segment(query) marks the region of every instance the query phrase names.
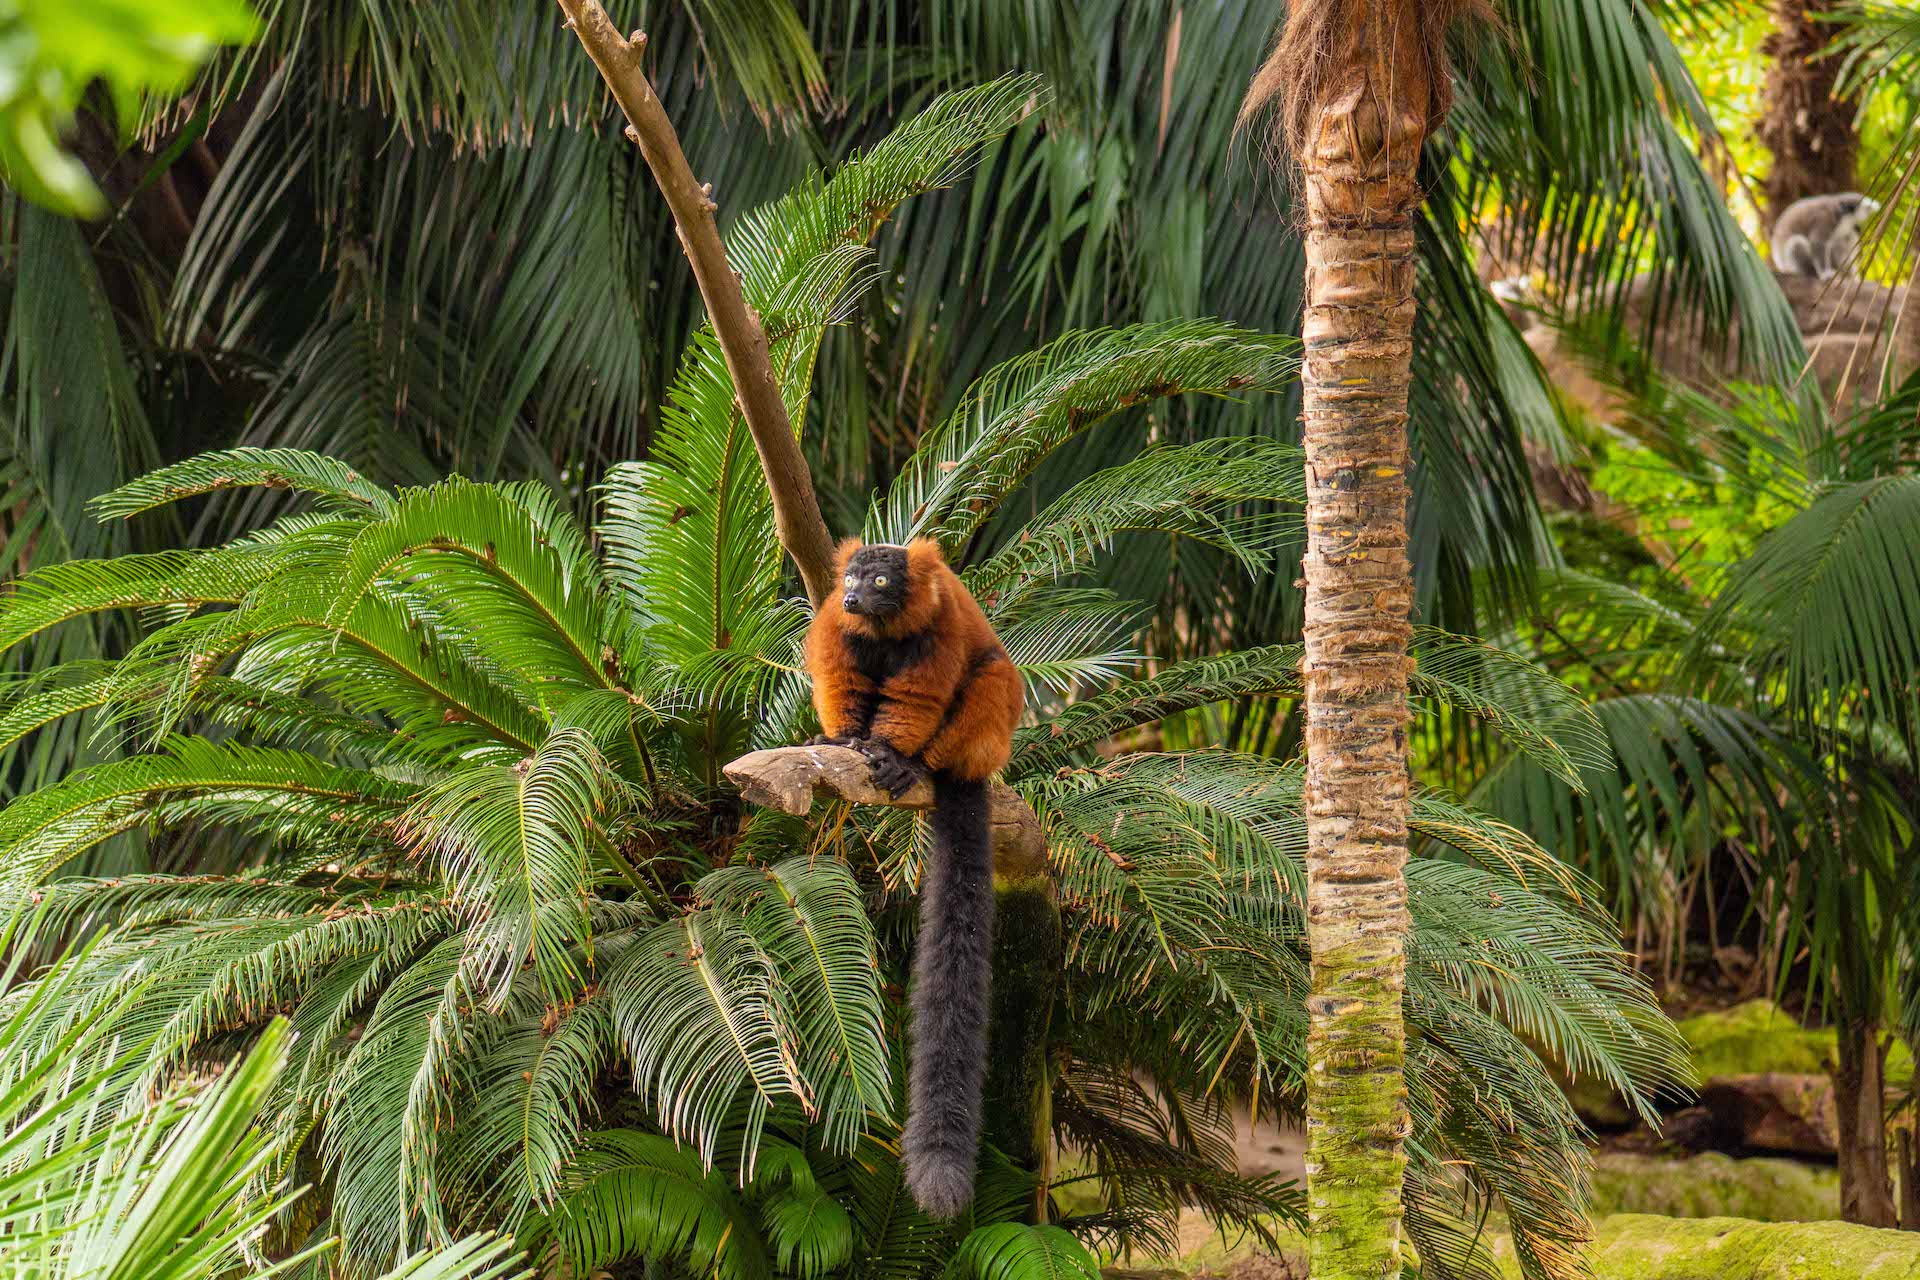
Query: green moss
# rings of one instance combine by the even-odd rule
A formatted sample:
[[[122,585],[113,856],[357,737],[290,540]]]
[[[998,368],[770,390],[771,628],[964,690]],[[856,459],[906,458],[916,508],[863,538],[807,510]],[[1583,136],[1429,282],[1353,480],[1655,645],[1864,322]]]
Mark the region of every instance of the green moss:
[[[1389,984],[1388,956],[1378,939],[1364,936],[1354,941],[1314,946],[1314,992],[1309,996],[1307,1153],[1310,1272],[1320,1280],[1351,1280],[1400,1273],[1405,1250],[1401,1224],[1401,1192],[1407,1157],[1396,1136],[1405,1132],[1406,1092],[1402,1075],[1406,1049],[1398,996]]]
[[[1683,1218],[1735,1217],[1765,1222],[1793,1222],[1836,1218],[1839,1214],[1838,1173],[1833,1168],[1774,1158],[1736,1159],[1715,1152],[1684,1159],[1610,1152],[1595,1158],[1593,1214],[1655,1214]]]
[[[1677,1022],[1677,1028],[1692,1049],[1696,1071],[1702,1081],[1718,1076],[1771,1072],[1808,1075],[1825,1072],[1834,1053],[1835,1037],[1831,1029],[1806,1030],[1770,1000],[1753,1000],[1725,1010],[1697,1015]]]
[[[1769,999],[1749,1001],[1725,1010],[1697,1015],[1677,1022],[1677,1029],[1692,1049],[1696,1072],[1702,1081],[1718,1076],[1773,1072],[1793,1074],[1823,1074],[1830,1070],[1835,1057],[1835,1031],[1831,1028],[1806,1029]],[[1888,1057],[1888,1084],[1904,1085],[1913,1078],[1913,1060],[1905,1045],[1896,1042]]]
[[[1050,1021],[1061,973],[1062,939],[1059,911],[1047,880],[1012,881],[996,877],[996,924],[993,948],[988,1077],[985,1086],[985,1139],[1022,1167],[1039,1171],[1051,1128],[1051,1078],[1047,1055]]]
[[[1593,1260],[1595,1280],[1920,1280],[1920,1233],[1879,1230],[1838,1222],[1761,1224],[1734,1218],[1679,1219],[1642,1215],[1617,1215],[1601,1222]]]
[[[1196,1277],[1229,1275],[1264,1254],[1253,1238],[1245,1235],[1224,1236],[1217,1231],[1194,1241],[1195,1233],[1187,1231],[1183,1220],[1182,1242],[1186,1246],[1176,1263],[1181,1270]],[[1269,1218],[1265,1224],[1282,1240],[1279,1255],[1297,1274],[1306,1274],[1307,1241],[1305,1235],[1285,1222]]]

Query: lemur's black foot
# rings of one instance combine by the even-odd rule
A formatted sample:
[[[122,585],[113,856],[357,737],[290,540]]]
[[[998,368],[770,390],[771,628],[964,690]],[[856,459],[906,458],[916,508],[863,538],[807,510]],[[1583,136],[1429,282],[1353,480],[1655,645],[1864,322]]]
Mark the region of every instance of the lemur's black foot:
[[[924,776],[925,769],[884,741],[869,739],[855,745],[868,757],[874,783],[896,800]]]

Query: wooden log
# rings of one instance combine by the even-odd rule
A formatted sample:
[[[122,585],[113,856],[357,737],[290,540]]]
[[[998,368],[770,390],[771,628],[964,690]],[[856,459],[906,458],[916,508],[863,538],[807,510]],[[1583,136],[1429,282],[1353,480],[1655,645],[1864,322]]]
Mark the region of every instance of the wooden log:
[[[723,771],[750,803],[798,816],[807,814],[817,794],[857,804],[927,810],[933,806],[932,784],[923,778],[897,799],[874,784],[867,758],[855,749],[833,746],[793,746],[752,752],[724,766]],[[1037,817],[1024,798],[1003,783],[993,783],[990,796],[996,878],[1029,879],[1047,875],[1045,843]]]

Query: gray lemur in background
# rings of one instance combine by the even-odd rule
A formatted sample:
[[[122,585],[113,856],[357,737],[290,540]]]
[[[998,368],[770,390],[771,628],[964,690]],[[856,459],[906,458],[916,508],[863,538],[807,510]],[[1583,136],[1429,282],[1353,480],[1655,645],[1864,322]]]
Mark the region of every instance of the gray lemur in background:
[[[1823,281],[1850,267],[1860,241],[1860,225],[1881,207],[1878,202],[1855,191],[1803,198],[1790,205],[1775,222],[1771,236],[1773,267],[1782,272],[1807,276]]]

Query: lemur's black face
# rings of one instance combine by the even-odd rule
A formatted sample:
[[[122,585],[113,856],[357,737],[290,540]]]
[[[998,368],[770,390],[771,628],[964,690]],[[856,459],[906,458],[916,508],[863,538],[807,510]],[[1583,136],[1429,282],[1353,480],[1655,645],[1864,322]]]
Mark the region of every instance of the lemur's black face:
[[[841,605],[848,613],[879,619],[886,619],[900,612],[906,603],[908,561],[905,547],[878,545],[862,547],[850,558],[842,584],[844,592]]]

